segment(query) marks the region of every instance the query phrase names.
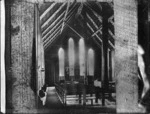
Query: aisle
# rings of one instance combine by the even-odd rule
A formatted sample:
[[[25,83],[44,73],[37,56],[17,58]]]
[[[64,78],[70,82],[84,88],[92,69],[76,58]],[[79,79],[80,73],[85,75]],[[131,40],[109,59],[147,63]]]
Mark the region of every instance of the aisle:
[[[40,104],[39,108],[40,106],[39,113],[44,113],[42,114],[47,113],[52,114],[65,113],[65,110],[63,105],[60,101],[56,93],[56,91],[55,87],[49,87],[47,90],[47,94],[46,105],[43,107],[40,102]]]
[[[57,94],[56,95],[56,91],[55,87],[49,87],[48,90],[47,98],[46,103],[46,107],[50,109],[56,108],[55,109],[63,108],[63,105],[60,101]]]
[[[46,114],[44,113],[53,114],[89,114],[93,113],[91,114],[95,113],[93,114],[104,113],[114,113],[115,111],[115,109],[114,108],[100,107],[94,107],[80,106],[82,105],[78,106],[65,106],[67,107],[63,106],[63,105],[60,101],[58,95],[57,95],[55,87],[49,87],[47,93],[48,93],[47,95],[46,104],[43,108],[42,104],[40,107],[39,113]]]

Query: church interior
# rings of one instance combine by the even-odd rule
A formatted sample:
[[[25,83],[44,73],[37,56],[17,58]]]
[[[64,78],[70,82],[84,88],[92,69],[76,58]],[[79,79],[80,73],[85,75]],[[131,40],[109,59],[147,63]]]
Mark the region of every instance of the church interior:
[[[71,3],[46,3],[39,6],[39,13],[40,17],[41,31],[45,53],[45,78],[46,84],[51,87],[55,87],[57,94],[64,105],[81,105],[100,106],[106,106],[105,103],[107,100],[107,105],[113,107],[115,112],[115,97],[114,66],[114,20],[113,3],[86,2],[77,3],[76,1]],[[105,93],[101,94],[103,90],[102,88],[105,88]],[[109,33],[107,35],[103,34],[105,32]],[[52,17],[51,21],[48,19]],[[107,59],[104,61],[105,56]],[[103,73],[107,71],[107,74]],[[104,72],[104,67],[106,69]]]
[[[149,1],[145,0],[125,0],[127,1],[119,0],[37,0],[11,0],[13,1],[5,0],[5,27],[4,25],[5,32],[4,45],[5,78],[1,78],[0,82],[5,79],[5,83],[0,83],[1,91],[1,98],[0,100],[5,106],[0,105],[0,109],[4,108],[4,112],[11,113],[61,113],[66,114],[87,113],[91,114],[92,113],[144,113],[150,109],[137,106],[141,100],[141,96],[144,85],[144,81],[138,79],[138,66],[137,49],[138,45],[142,46],[145,53],[143,57],[144,59],[145,70],[148,81],[150,82],[149,72],[150,65],[149,56],[150,58],[149,22],[150,24],[149,16],[150,8]],[[148,96],[150,92],[149,91],[143,101],[145,107],[149,107],[150,104],[147,99],[150,99]],[[1,88],[5,86],[6,87],[3,92]],[[3,5],[3,0],[0,2],[0,6]],[[42,94],[40,90],[45,94]]]

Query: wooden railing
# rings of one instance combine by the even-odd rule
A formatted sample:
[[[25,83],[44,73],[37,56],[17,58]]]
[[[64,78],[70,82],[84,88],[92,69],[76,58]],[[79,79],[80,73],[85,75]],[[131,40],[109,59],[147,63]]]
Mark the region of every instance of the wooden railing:
[[[86,100],[91,100],[91,105],[93,105],[93,101],[95,98],[95,102],[98,102],[99,97],[100,98],[104,101],[111,96],[111,93],[115,93],[115,84],[114,82],[110,82],[109,84],[109,88],[108,88],[104,90],[101,89],[103,88],[97,87],[96,87],[93,85],[92,84],[88,85],[86,84],[73,81],[67,81],[63,83],[57,83],[55,84],[56,90],[58,94],[60,99],[64,105],[67,105],[67,101],[74,100],[75,100],[79,101],[79,105],[80,104],[82,100],[84,105],[84,102],[86,106]],[[104,104],[106,103],[102,104],[102,105],[106,105]]]

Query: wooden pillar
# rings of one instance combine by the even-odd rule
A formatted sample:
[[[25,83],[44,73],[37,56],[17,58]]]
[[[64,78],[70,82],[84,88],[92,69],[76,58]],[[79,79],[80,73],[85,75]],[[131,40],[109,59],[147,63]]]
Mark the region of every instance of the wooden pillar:
[[[102,31],[103,35],[102,33],[103,41],[103,46],[102,44],[103,48],[103,60],[104,62],[103,61],[104,65],[104,69],[103,67],[104,71],[103,73],[102,88],[102,104],[104,107],[105,103],[105,91],[108,87],[108,58],[107,60],[108,56],[108,14],[107,10],[108,12],[107,8],[108,8],[106,4],[104,2],[103,6],[102,10],[103,9],[102,13],[103,11],[102,16],[103,14],[103,24],[102,22],[103,26]]]
[[[11,22],[11,61],[12,67],[11,65],[12,81],[12,87],[10,91],[12,92],[12,112],[15,113],[32,113],[36,112],[36,104],[35,95],[30,85],[31,79],[32,56],[33,37],[34,31],[34,4],[29,2],[27,2],[24,0],[15,0],[11,1],[8,1],[12,4],[10,5],[11,9],[11,16],[10,14]]]
[[[139,112],[138,103],[138,81],[137,62],[137,49],[138,33],[137,6],[137,0],[114,0],[114,6],[115,26],[115,34],[116,38],[115,43],[115,66],[116,86],[116,97],[117,109],[117,113],[134,113]]]

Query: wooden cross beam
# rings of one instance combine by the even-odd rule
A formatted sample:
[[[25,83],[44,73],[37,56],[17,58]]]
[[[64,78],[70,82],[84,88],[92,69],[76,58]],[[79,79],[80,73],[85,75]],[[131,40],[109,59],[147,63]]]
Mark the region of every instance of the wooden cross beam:
[[[73,9],[68,12],[68,16],[65,21],[68,22],[66,21],[70,20],[73,15],[73,14],[75,11],[77,7],[73,7]],[[76,6],[75,4],[74,6]],[[65,23],[64,22],[64,24],[65,24]]]
[[[53,35],[60,29],[61,25],[61,24],[56,28],[58,29],[55,29],[51,35],[44,41],[44,45],[49,43],[50,40]]]
[[[66,25],[73,31],[81,38],[83,38],[79,33],[68,24],[65,22]]]
[[[68,1],[67,6],[65,14],[62,25],[61,32],[62,33],[64,26],[64,22],[66,19],[68,12],[70,4],[69,0]]]
[[[65,12],[64,12],[58,17],[57,18],[57,19],[45,29],[42,33],[43,36],[50,28],[51,28],[55,26],[59,19],[60,20],[61,19]]]
[[[94,30],[93,29],[87,21],[87,25],[92,32],[94,33]],[[102,39],[96,34],[95,35],[102,44]]]
[[[108,44],[112,47],[110,48],[115,49],[114,43],[113,45],[112,43],[109,39]]]
[[[88,18],[92,23],[95,27],[97,30],[98,28],[98,27],[96,23],[94,21],[87,12],[86,14]]]
[[[87,16],[94,26],[95,26],[97,30],[96,33],[88,23],[88,27],[90,28],[93,33],[92,37],[93,36],[95,35],[98,36],[97,34],[99,31],[102,35],[102,30],[101,32],[102,26],[98,27],[96,23],[95,24],[94,20],[90,17],[91,16],[86,13]]]
[[[41,28],[44,28],[56,15],[65,5],[66,3],[67,2],[63,3],[55,13],[42,24]]]
[[[108,33],[111,35],[114,40],[115,40],[115,35],[111,32],[112,31],[108,29]]]
[[[94,21],[90,16],[91,15],[86,14],[87,16],[96,28],[97,30],[98,31],[94,32],[92,36],[93,36],[99,32],[102,34],[102,30],[101,32],[102,26],[100,27],[98,27],[96,23]]]
[[[59,17],[57,17],[57,19],[43,31],[42,35],[44,35],[51,28],[55,26],[56,23],[58,22],[59,19],[62,18],[63,15],[64,15],[65,11]],[[69,11],[68,14],[71,15],[71,13],[73,13],[74,12],[75,5]],[[66,21],[70,17],[67,17]],[[72,10],[73,10],[73,11]],[[71,11],[72,11],[72,12]]]
[[[103,23],[102,22],[102,16],[101,16],[96,12],[86,3],[84,3],[87,7],[87,8],[91,10],[94,15],[98,18],[99,22]]]
[[[48,48],[58,35],[60,35],[60,28],[57,32],[50,40],[44,47],[45,50]]]
[[[62,19],[58,22],[56,22],[58,23],[54,26],[52,28],[48,33],[43,36],[42,37],[43,40],[45,40],[48,36],[50,33],[53,33],[51,32],[55,30],[53,29],[57,29],[55,28],[59,26],[57,25],[60,25],[63,21],[63,19]]]
[[[100,49],[101,47],[101,45],[96,41],[94,37],[92,37],[92,38],[96,44],[97,44]],[[95,31],[93,29],[89,27],[91,31]],[[90,26],[88,23],[86,24],[89,26]],[[102,43],[102,42],[101,41],[101,43]]]
[[[53,7],[58,3],[52,3],[50,7],[47,8],[44,12],[45,13],[42,13],[41,17],[40,15],[40,20],[42,20],[47,13],[52,9],[53,9]]]
[[[92,36],[96,35],[99,31],[102,35],[102,33],[101,29],[102,31],[102,26],[100,26],[98,30],[95,32],[94,32]]]
[[[50,39],[54,39],[53,35],[56,37],[56,36],[58,36],[58,35],[54,35],[55,33],[54,33],[55,31],[52,34],[46,41],[49,41],[47,43],[44,44],[49,46],[52,43],[53,40]],[[50,30],[50,32],[47,33],[46,36],[43,37],[45,40],[46,36],[48,36],[49,33],[52,32],[56,28],[56,26],[58,26],[58,24],[59,24],[64,21],[62,21],[63,19],[62,19],[56,24],[52,30]],[[70,19],[70,17],[67,17],[66,22],[69,22]],[[73,13],[74,11],[73,9],[75,8],[73,7],[73,9],[72,9],[73,11],[71,12],[70,10],[68,14],[70,13]],[[60,25],[59,25],[59,27],[57,28],[57,30],[60,29]],[[66,24],[65,24],[64,28],[66,27]],[[57,32],[57,33],[59,33]],[[50,42],[52,42],[50,43]],[[64,14],[64,13],[63,13]],[[71,15],[71,14],[70,15]],[[60,31],[60,30],[59,31]],[[51,37],[52,37],[52,38]],[[44,42],[45,42],[45,41]]]

